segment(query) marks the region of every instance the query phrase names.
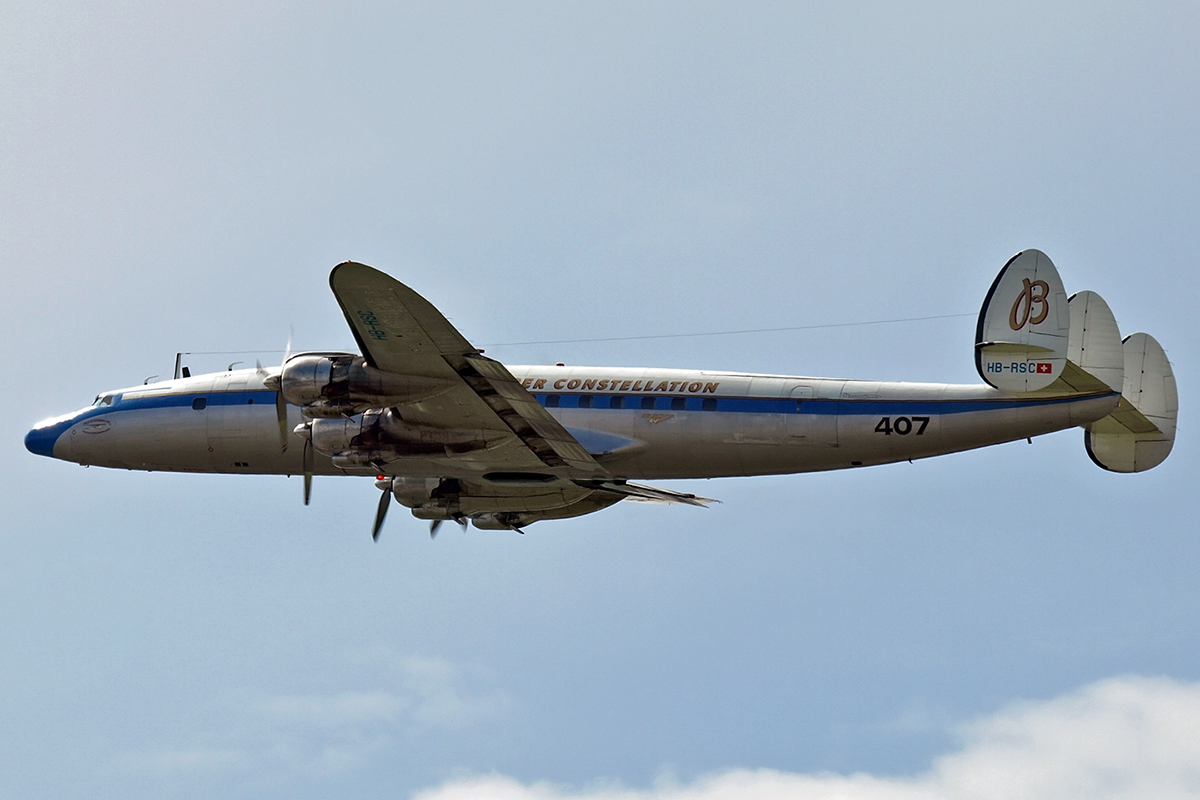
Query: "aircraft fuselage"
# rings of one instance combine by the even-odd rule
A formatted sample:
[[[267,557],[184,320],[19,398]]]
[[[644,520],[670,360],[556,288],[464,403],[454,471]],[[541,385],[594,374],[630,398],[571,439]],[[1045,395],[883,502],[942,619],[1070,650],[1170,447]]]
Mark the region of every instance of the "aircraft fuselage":
[[[1117,392],[1067,396],[1014,395],[979,385],[884,382],[684,370],[514,366],[509,371],[610,473],[622,479],[643,480],[799,473],[889,463],[950,453],[1021,439],[1090,423],[1111,413],[1121,397]],[[138,470],[246,474],[301,474],[301,440],[289,433],[290,447],[281,453],[274,392],[264,386],[265,371],[239,370],[162,382],[106,393],[90,408],[42,423],[28,434],[25,444],[34,452],[82,464]],[[395,475],[432,478],[471,469],[471,454],[403,456],[380,467],[338,468],[319,451],[313,461],[314,474]],[[305,421],[299,408],[288,408],[288,430]],[[436,395],[421,404],[437,406]]]

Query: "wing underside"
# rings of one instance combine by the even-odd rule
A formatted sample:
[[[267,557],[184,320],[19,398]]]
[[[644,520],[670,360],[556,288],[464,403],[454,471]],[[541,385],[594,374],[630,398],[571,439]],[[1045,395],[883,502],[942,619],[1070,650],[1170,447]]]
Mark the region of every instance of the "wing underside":
[[[713,501],[695,495],[628,483],[613,477],[514,377],[502,363],[483,356],[432,304],[403,284],[366,265],[348,261],[333,268],[330,285],[369,366],[392,375],[428,379],[446,388],[429,397],[398,403],[389,410],[414,429],[461,432],[465,438],[488,443],[483,447],[446,456],[447,473],[439,479],[403,477],[403,456],[385,466],[390,476],[379,484],[420,517],[434,521],[470,518],[478,528],[517,529],[533,521],[576,516],[596,511],[624,499],[703,506]]]
[[[509,434],[509,441],[464,459],[473,472],[524,470],[547,473],[566,479],[597,479],[608,475],[586,450],[530,395],[501,363],[481,355],[433,305],[405,285],[366,265],[348,262],[336,266],[330,276],[330,285],[369,365],[387,372],[447,380],[451,388],[430,399],[401,406],[398,410],[407,423],[443,429],[464,429]]]

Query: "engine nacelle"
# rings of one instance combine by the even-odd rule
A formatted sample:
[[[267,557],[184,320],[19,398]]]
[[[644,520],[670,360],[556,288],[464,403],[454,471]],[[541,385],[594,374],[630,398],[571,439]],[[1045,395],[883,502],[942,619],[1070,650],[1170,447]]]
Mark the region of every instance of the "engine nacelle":
[[[441,456],[459,454],[487,448],[492,442],[479,430],[446,429],[415,425],[405,421],[392,408],[368,410],[353,418],[339,417],[314,419],[310,428],[313,446],[318,452],[335,458],[358,459],[358,466],[409,456]],[[497,441],[505,438],[503,434],[495,434]]]
[[[462,520],[461,495],[463,488],[461,482],[453,478],[417,478],[398,476],[376,480],[376,487],[391,492],[398,503],[409,508],[415,518],[432,521]]]
[[[288,360],[283,366],[280,376],[280,389],[288,403],[298,406],[304,406],[326,398],[334,381],[333,370],[335,364],[339,365],[339,374],[346,370],[341,366],[353,360],[352,355],[299,355]]]
[[[471,520],[474,527],[481,530],[498,531],[505,530],[509,531],[516,530],[525,525],[530,524],[539,518],[535,515],[523,514],[511,512],[497,512],[474,516]]]
[[[442,496],[453,495],[454,492],[438,491],[443,482],[440,478],[433,478],[395,477],[387,479],[390,483],[390,487],[396,501],[402,505],[410,508],[414,508],[430,502],[437,495]]]
[[[395,458],[394,454],[376,450],[356,450],[333,455],[329,458],[334,467],[345,470],[359,469],[369,467],[373,468],[380,464],[385,463]]]
[[[412,508],[411,513],[415,518],[428,521],[458,519],[462,516],[458,502],[443,501],[435,503],[430,503]]]
[[[391,491],[398,502],[410,509],[414,517],[425,520],[470,520],[477,528],[485,530],[518,530],[539,520],[567,518],[589,513],[619,502],[622,496],[613,493],[593,491],[576,485],[560,485],[557,490],[534,496],[528,495],[528,487],[520,487],[518,494],[511,493],[491,482],[464,482],[454,478],[417,478],[397,476],[381,478],[375,482],[378,488]]]
[[[345,353],[300,354],[289,359],[283,366],[277,383],[287,403],[305,408],[310,417],[330,417],[360,411],[367,408],[393,405],[420,401],[436,395],[452,386],[453,382],[441,379],[387,372],[369,366],[362,356]]]

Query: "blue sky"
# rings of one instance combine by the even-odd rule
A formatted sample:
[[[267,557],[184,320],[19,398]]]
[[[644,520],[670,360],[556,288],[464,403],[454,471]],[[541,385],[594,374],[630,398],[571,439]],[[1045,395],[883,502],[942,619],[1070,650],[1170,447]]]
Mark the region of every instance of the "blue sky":
[[[1200,755],[1183,710],[1200,701],[1194,425],[1200,68],[1193,48],[1199,13],[1187,4],[838,5],[654,3],[293,5],[289,7],[20,4],[0,8],[0,240],[6,244],[0,326],[10,355],[3,419],[0,548],[0,769],[8,796],[104,797],[555,796],[895,796],[968,797],[980,775],[1043,774],[1033,787],[994,783],[998,794],[1056,797],[1104,763],[1119,777],[1088,796],[1190,796]],[[33,421],[88,404],[95,393],[170,373],[176,351],[189,351],[194,372],[278,357],[291,331],[298,349],[354,346],[326,282],[332,265],[349,257],[383,269],[422,292],[490,355],[510,363],[637,365],[974,383],[972,316],[1006,258],[1029,246],[1049,253],[1069,290],[1099,291],[1125,332],[1150,331],[1173,358],[1182,400],[1178,445],[1166,464],[1141,476],[1108,475],[1088,461],[1079,431],[925,462],[844,473],[676,484],[724,501],[708,510],[623,504],[588,518],[533,526],[527,536],[449,530],[430,543],[425,525],[394,509],[378,545],[368,535],[377,493],[369,481],[319,479],[306,509],[298,480],[89,470],[27,454],[21,439]],[[956,314],[965,316],[911,323],[740,335],[529,345],[507,344],[800,326]],[[1135,745],[1155,760],[1111,758]]]

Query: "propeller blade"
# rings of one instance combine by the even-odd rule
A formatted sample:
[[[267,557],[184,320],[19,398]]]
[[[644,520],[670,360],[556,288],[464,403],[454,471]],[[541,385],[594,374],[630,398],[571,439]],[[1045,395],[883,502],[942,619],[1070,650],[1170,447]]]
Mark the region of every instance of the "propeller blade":
[[[437,532],[444,520],[436,519],[430,522],[430,533],[431,539],[436,538]]]
[[[392,495],[391,489],[385,489],[382,493],[378,506],[372,533],[373,540],[377,541],[389,506]]]
[[[275,404],[277,417],[279,439],[281,452],[286,452],[288,445],[288,424],[287,402],[284,397],[281,390],[276,392]]]
[[[304,491],[304,503],[307,507],[310,501],[313,473],[313,466],[312,443],[310,438],[305,444],[303,453]]]

